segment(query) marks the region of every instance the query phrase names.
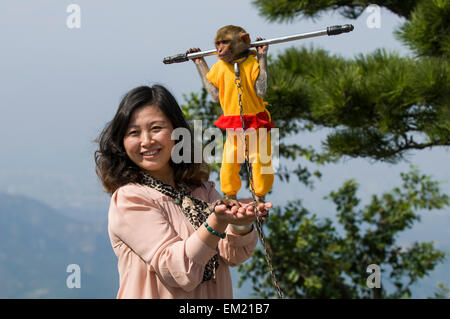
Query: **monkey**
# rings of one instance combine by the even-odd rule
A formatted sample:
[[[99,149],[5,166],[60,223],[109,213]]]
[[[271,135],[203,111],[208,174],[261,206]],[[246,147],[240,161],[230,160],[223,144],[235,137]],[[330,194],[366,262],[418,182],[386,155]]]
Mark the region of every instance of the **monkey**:
[[[250,35],[241,26],[227,25],[218,30],[214,39],[214,43],[217,51],[218,61],[209,69],[204,57],[193,59],[203,84],[213,100],[220,103],[223,113],[214,123],[217,127],[227,130],[227,138],[223,151],[223,159],[220,171],[220,178],[221,190],[225,195],[225,199],[235,200],[237,193],[241,186],[241,181],[239,176],[240,164],[233,160],[238,152],[242,152],[237,146],[235,141],[236,131],[242,128],[238,95],[235,80],[234,63],[238,63],[242,89],[242,101],[246,134],[253,129],[259,148],[261,138],[263,147],[267,147],[266,154],[270,155],[270,135],[267,131],[274,127],[269,111],[265,107],[267,103],[263,101],[267,90],[268,81],[267,62],[268,45],[259,46],[256,51],[250,49]],[[258,203],[265,202],[265,196],[270,190],[273,184],[274,176],[270,157],[269,162],[261,163],[259,150],[252,149],[249,154],[252,164],[252,171],[255,196]],[[200,48],[191,48],[186,54],[200,52]],[[268,130],[258,130],[260,127]],[[263,38],[257,38],[258,42]],[[263,167],[265,172],[261,173]]]

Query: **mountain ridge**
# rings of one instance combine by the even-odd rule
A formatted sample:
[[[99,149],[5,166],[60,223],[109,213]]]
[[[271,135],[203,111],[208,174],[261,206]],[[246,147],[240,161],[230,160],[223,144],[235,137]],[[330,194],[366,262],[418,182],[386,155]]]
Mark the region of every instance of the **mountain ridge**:
[[[118,287],[117,259],[111,248],[108,235],[106,222],[85,222],[71,218],[51,207],[37,200],[21,195],[0,194],[0,281],[2,285],[0,292],[0,298],[114,298]],[[69,289],[66,284],[66,279],[71,274],[66,272],[66,267],[71,264],[76,264],[80,266],[81,274],[81,287]]]

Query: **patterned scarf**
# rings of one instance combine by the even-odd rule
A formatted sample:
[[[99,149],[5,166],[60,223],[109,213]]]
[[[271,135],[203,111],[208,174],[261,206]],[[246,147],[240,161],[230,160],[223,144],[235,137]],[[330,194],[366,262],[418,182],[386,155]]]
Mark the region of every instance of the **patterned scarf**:
[[[204,201],[191,196],[187,186],[179,184],[180,190],[176,190],[171,185],[166,184],[146,173],[142,173],[140,183],[150,187],[173,199],[176,204],[181,206],[182,210],[186,217],[194,228],[196,231],[204,223],[212,211],[212,205]],[[219,265],[218,256],[217,254],[208,261],[205,267],[202,283],[212,279],[215,283],[216,275],[216,271]]]

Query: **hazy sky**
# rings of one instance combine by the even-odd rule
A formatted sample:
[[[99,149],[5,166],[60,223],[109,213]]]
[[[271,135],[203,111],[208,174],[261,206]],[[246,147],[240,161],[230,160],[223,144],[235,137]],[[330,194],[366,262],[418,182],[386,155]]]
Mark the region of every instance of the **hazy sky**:
[[[370,52],[379,47],[385,47],[407,53],[392,36],[392,29],[402,21],[388,12],[381,11],[381,28],[368,28],[367,21],[370,15],[366,13],[356,21],[351,21],[336,14],[330,14],[316,21],[302,20],[289,24],[271,24],[259,17],[255,8],[245,1],[210,1],[204,0],[180,1],[6,1],[0,2],[0,36],[2,43],[0,54],[0,85],[1,103],[0,132],[4,137],[1,141],[0,191],[23,193],[40,199],[56,207],[77,206],[96,209],[103,207],[106,197],[102,194],[94,173],[93,153],[95,149],[93,141],[103,127],[112,117],[122,96],[130,89],[139,85],[161,83],[171,90],[180,103],[184,102],[183,95],[201,90],[201,83],[192,62],[165,66],[161,60],[166,56],[183,52],[191,47],[199,47],[205,50],[213,48],[212,39],[218,27],[228,24],[242,25],[255,38],[259,36],[269,38],[318,30],[334,24],[353,23],[356,31],[341,36],[316,38],[272,46],[268,52],[275,54],[292,45],[313,45],[324,48],[333,53],[348,56]],[[67,11],[69,4],[77,4],[81,10],[80,28],[68,29],[67,22],[70,15]],[[216,57],[207,57],[210,66],[215,62]],[[317,137],[311,136],[311,142],[318,141]]]
[[[93,154],[96,147],[93,141],[104,126],[113,116],[123,95],[129,90],[140,85],[163,84],[175,95],[181,105],[184,101],[183,95],[201,90],[201,82],[192,62],[169,65],[162,64],[163,57],[183,52],[192,47],[212,50],[215,31],[223,25],[234,24],[244,27],[254,40],[258,36],[269,38],[323,29],[330,25],[352,23],[355,27],[354,32],[334,37],[324,37],[271,46],[268,52],[275,55],[290,46],[312,45],[349,58],[360,53],[369,53],[381,47],[408,55],[408,50],[393,37],[393,30],[402,23],[402,19],[381,9],[380,28],[369,28],[367,22],[371,15],[366,12],[356,22],[331,13],[313,21],[299,19],[289,24],[269,23],[260,16],[250,2],[239,0],[216,1],[210,0],[172,1],[122,1],[88,0],[70,1],[55,0],[25,1],[1,0],[0,5],[0,109],[0,133],[3,137],[0,142],[0,192],[24,194],[41,200],[56,208],[78,207],[106,213],[108,201],[94,172]],[[395,166],[360,160],[350,160],[323,168],[323,179],[311,192],[295,182],[288,186],[275,180],[273,200],[277,205],[301,196],[309,209],[330,218],[335,212],[321,198],[350,178],[356,178],[361,185],[360,195],[364,198],[399,184],[399,172],[408,170],[409,163],[404,162]],[[450,180],[449,168],[450,153],[443,149],[436,149],[410,153],[410,162],[419,166],[422,172],[429,174],[440,180]],[[423,234],[433,236],[434,226],[449,234],[450,224],[448,210],[424,218]],[[71,3],[81,7],[81,28],[68,29],[66,22],[69,15],[66,10]],[[322,133],[294,137],[303,145],[319,145]],[[215,62],[216,57],[207,57],[210,66]],[[450,186],[448,182],[442,186],[450,194]]]

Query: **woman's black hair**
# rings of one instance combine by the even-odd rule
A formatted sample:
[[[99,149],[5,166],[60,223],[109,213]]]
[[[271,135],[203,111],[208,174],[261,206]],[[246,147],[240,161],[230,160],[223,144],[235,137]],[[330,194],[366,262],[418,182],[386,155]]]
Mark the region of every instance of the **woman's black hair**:
[[[126,153],[123,142],[131,117],[134,111],[144,106],[154,105],[158,107],[170,121],[174,129],[179,128],[185,128],[189,130],[191,138],[191,145],[193,145],[193,136],[191,128],[187,122],[181,109],[173,96],[167,89],[160,85],[155,85],[151,87],[141,86],[133,89],[124,96],[112,121],[109,122],[96,140],[100,148],[95,153],[96,173],[102,182],[106,192],[112,193],[118,188],[129,183],[139,183],[141,169],[135,163],[131,161]],[[210,171],[206,163],[195,163],[192,152],[191,151],[192,157],[189,163],[184,162],[176,164],[170,160],[170,164],[174,170],[174,175],[175,183],[184,183],[190,185],[199,186],[204,181],[208,180]]]

